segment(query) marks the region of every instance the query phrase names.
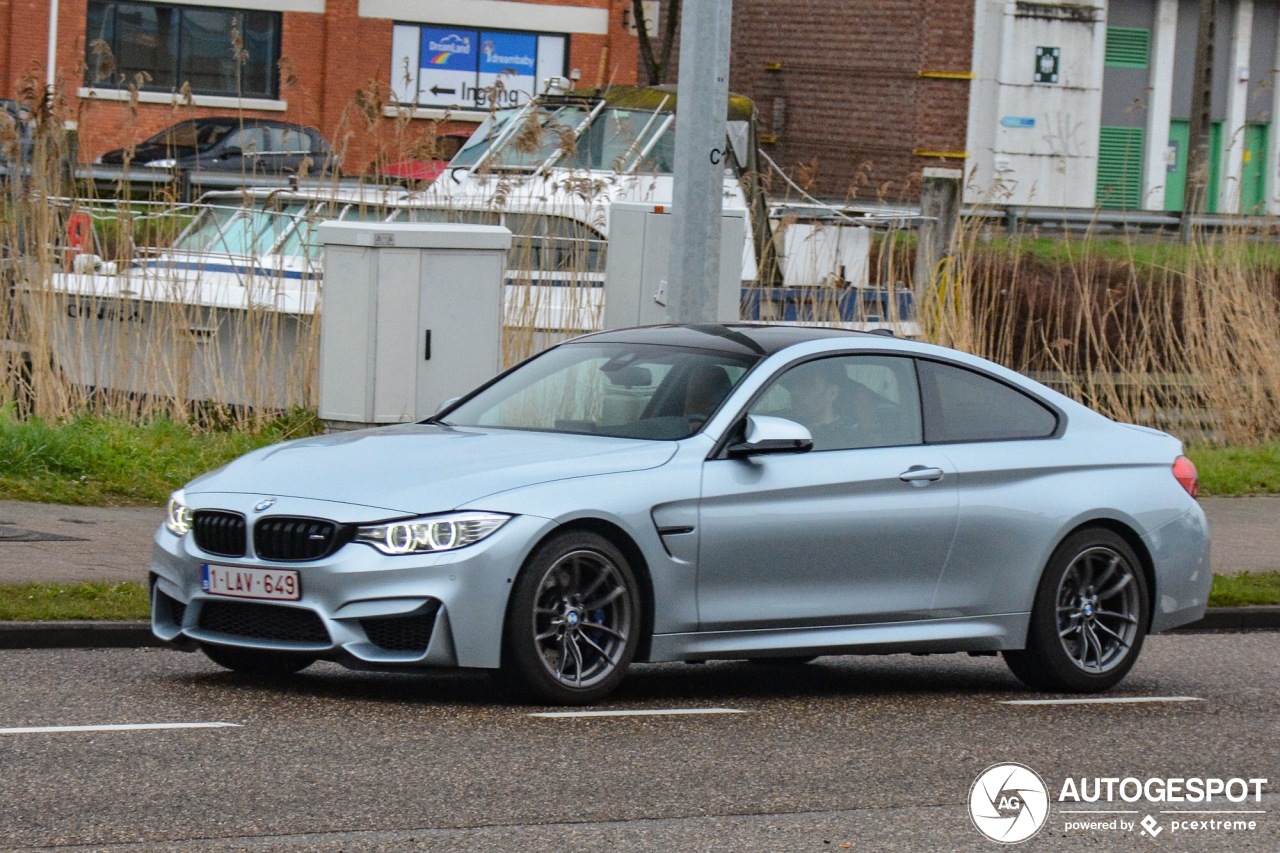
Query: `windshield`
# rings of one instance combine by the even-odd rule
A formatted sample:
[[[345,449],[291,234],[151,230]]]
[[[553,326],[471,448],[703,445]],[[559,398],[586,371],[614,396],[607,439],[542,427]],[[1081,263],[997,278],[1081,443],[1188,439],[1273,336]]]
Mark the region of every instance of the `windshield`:
[[[173,248],[179,251],[236,255],[260,255],[269,252],[289,229],[295,226],[304,205],[293,203],[269,210],[259,207],[250,208],[218,206],[206,208],[175,242]]]
[[[535,169],[554,156],[572,155],[575,150],[575,133],[588,113],[578,105],[565,105],[550,111],[539,108],[528,111],[502,111],[486,119],[450,163],[450,167],[472,167],[483,159],[486,167],[494,169]],[[509,126],[517,115],[521,116],[515,126]]]
[[[578,168],[627,172],[637,168],[645,172],[668,173],[673,172],[674,136],[671,113],[649,112],[621,109],[606,109],[601,112],[579,138],[571,164]]]
[[[558,154],[557,165],[571,168],[669,174],[673,171],[674,147],[673,115],[667,112],[614,109],[602,109],[575,140],[574,132],[589,114],[578,105],[560,106],[553,112],[536,110],[519,119],[520,126],[509,126],[520,112],[516,110],[502,111],[489,116],[463,145],[450,162],[450,167],[473,167],[483,160],[487,166],[496,169],[535,168]]]
[[[215,124],[202,124],[194,122],[186,122],[167,129],[147,140],[144,144],[170,148],[178,148],[195,149],[201,152],[209,150],[220,141],[233,129],[233,125]]]
[[[520,366],[478,394],[444,414],[439,421],[448,425],[532,430],[645,439],[678,440],[697,432],[759,357],[705,350],[647,344],[581,342],[560,345]]]

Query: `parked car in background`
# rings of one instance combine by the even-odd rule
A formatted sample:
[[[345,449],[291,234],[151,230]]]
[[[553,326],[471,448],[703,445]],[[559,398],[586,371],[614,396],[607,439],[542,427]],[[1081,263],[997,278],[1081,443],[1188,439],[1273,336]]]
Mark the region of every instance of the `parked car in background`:
[[[123,166],[127,162],[137,167],[194,172],[234,173],[248,175],[283,175],[303,173],[314,176],[335,173],[340,165],[330,143],[316,129],[282,121],[231,117],[189,119],[167,128],[131,149],[123,148],[105,152],[94,163]]]
[[[435,156],[425,159],[406,159],[387,164],[380,169],[381,176],[409,183],[424,183],[432,181],[443,172],[452,158],[471,136],[472,131],[456,131],[436,136],[431,153]]]
[[[508,371],[421,423],[303,439],[264,448],[195,480],[173,495],[156,539],[150,577],[154,634],[234,670],[284,676],[325,658],[357,668],[485,667],[540,701],[583,704],[607,696],[634,662],[763,659],[800,664],[829,653],[1003,653],[1014,674],[1035,689],[1101,692],[1119,682],[1137,659],[1145,636],[1201,618],[1211,583],[1207,522],[1196,500],[1195,470],[1177,439],[1155,430],[1117,423],[1010,370],[955,350],[881,335],[830,329],[736,324],[650,327],[595,333],[560,344]]]

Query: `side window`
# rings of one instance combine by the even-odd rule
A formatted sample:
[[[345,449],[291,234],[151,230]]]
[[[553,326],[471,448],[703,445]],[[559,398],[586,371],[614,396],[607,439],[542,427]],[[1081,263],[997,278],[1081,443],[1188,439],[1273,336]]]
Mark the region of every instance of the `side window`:
[[[926,413],[925,438],[929,443],[1040,438],[1052,435],[1057,429],[1057,415],[1048,407],[1024,393],[983,374],[952,365],[922,359],[919,363],[920,378]]]
[[[228,147],[237,148],[247,155],[264,151],[266,146],[266,136],[264,128],[245,128],[238,131],[227,140]]]
[[[269,151],[291,154],[308,153],[314,150],[310,135],[302,129],[290,127],[270,127],[269,132]]]
[[[815,451],[919,444],[922,440],[921,411],[915,371],[911,359],[891,356],[854,355],[825,358],[800,364],[783,373],[751,407],[750,413],[783,417],[805,425],[813,436]]]

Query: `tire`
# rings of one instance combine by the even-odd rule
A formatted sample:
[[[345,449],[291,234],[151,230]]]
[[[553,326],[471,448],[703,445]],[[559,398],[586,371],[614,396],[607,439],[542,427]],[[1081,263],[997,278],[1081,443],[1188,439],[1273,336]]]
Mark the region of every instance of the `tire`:
[[[609,694],[621,682],[636,652],[642,624],[639,588],[632,569],[622,552],[601,535],[580,531],[559,535],[545,542],[533,553],[516,579],[505,625],[501,678],[522,697],[554,704],[577,705],[595,702]]]
[[[1057,692],[1101,692],[1112,687],[1124,678],[1137,660],[1149,626],[1149,593],[1141,565],[1133,550],[1119,535],[1105,529],[1085,529],[1069,535],[1056,549],[1043,574],[1033,606],[1026,649],[1004,651],[1005,662],[1019,679],[1032,688]]]
[[[316,662],[318,658],[310,655],[284,652],[253,650],[205,643],[201,648],[204,654],[216,664],[239,673],[262,677],[280,677],[294,674]]]

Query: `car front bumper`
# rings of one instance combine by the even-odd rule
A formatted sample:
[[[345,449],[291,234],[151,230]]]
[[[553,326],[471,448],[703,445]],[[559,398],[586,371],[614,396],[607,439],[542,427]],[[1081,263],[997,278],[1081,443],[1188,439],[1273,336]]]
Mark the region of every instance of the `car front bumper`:
[[[421,555],[388,556],[363,543],[349,543],[324,559],[293,563],[265,562],[251,557],[230,559],[202,553],[196,548],[190,534],[181,538],[162,528],[157,532],[151,565],[152,631],[158,638],[184,650],[194,650],[204,643],[252,649],[304,653],[356,668],[417,667],[464,667],[495,668],[499,665],[506,606],[514,579],[530,548],[554,526],[551,521],[530,516],[516,516],[484,541],[454,551]],[[302,592],[296,601],[265,601],[210,594],[202,589],[201,566],[206,563],[221,566],[297,570]]]

